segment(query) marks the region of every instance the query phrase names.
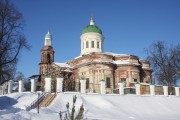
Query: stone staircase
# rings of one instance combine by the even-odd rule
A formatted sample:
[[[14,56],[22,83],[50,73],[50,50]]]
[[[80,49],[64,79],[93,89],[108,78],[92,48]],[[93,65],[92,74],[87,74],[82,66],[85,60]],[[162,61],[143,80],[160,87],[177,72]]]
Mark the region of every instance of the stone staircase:
[[[50,93],[47,95],[46,96],[44,99],[39,105],[40,109],[42,107],[47,107],[49,104],[50,106],[50,104],[54,99],[56,96],[56,94],[52,94]]]

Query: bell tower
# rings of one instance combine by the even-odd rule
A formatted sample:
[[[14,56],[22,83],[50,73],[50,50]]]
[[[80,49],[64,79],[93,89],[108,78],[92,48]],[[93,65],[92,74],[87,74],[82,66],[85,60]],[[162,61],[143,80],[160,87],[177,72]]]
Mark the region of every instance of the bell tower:
[[[53,48],[51,44],[52,38],[52,36],[49,31],[48,32],[45,36],[45,39],[44,46],[41,50],[41,60],[39,64],[40,70],[39,68],[39,73],[41,76],[44,75],[48,75],[49,71],[49,69],[51,65],[54,61],[54,52]]]

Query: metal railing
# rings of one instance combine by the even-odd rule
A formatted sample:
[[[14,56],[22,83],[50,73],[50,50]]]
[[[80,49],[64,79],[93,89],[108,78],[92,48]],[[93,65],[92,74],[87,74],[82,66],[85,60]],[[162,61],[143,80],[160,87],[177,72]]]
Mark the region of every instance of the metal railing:
[[[40,94],[40,95],[37,99],[33,101],[27,109],[27,111],[31,111],[29,110],[36,108],[44,99],[47,95],[47,93],[44,93]]]

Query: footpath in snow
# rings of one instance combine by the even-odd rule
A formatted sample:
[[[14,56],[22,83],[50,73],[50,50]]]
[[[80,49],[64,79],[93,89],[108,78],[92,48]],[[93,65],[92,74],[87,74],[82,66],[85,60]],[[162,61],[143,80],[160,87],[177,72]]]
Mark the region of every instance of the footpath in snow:
[[[26,111],[27,107],[37,98],[37,94],[29,93],[13,93],[8,95],[0,96],[0,120],[59,120],[59,111],[66,112],[66,103],[69,102],[71,108],[72,104],[72,100],[74,95],[78,96],[77,97],[76,105],[76,114],[83,103],[85,109],[84,118],[88,120],[180,120],[180,97],[170,96],[167,97],[163,96],[146,96],[126,95],[122,96],[118,95],[107,95],[91,94],[69,93],[60,93],[48,107],[40,109],[40,114],[37,114],[37,109],[33,109],[29,111]]]

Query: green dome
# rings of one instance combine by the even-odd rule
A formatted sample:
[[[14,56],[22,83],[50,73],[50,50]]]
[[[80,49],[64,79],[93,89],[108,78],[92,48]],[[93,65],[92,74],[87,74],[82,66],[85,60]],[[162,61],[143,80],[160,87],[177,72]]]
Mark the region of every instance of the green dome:
[[[102,32],[100,28],[99,28],[95,25],[89,25],[87,26],[86,26],[82,33],[82,34],[92,32],[98,33],[102,34]]]

